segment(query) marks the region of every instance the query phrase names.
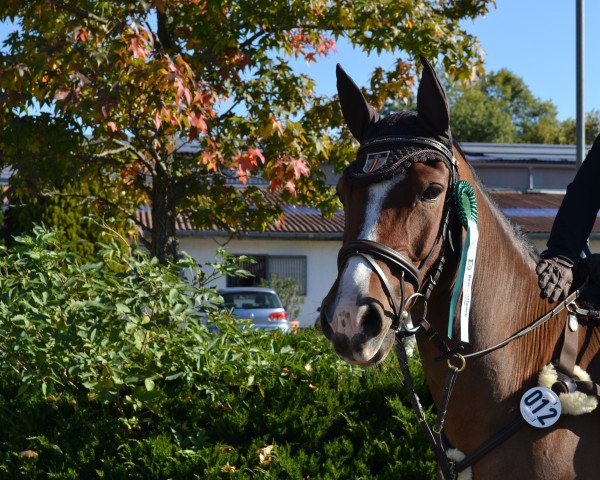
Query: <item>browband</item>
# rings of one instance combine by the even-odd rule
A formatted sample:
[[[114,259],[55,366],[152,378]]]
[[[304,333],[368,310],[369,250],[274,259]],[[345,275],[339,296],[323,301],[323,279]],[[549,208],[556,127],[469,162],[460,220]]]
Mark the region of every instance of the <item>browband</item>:
[[[418,146],[432,148],[443,154],[451,164],[455,165],[456,161],[451,150],[442,143],[427,137],[420,137],[397,135],[392,136],[378,137],[370,139],[362,143],[359,148],[358,153],[365,149],[375,145],[384,143],[389,144],[415,145]]]

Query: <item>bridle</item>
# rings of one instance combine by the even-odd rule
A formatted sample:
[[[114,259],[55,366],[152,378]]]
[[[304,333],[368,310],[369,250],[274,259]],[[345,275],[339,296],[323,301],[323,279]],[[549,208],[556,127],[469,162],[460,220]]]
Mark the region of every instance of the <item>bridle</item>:
[[[453,477],[452,466],[448,460],[442,430],[443,420],[449,399],[449,392],[443,407],[444,413],[437,421],[433,431],[428,425],[419,399],[414,388],[403,343],[403,339],[422,330],[427,336],[445,355],[449,355],[451,351],[441,336],[433,330],[427,320],[427,302],[445,265],[444,247],[449,235],[449,227],[453,204],[452,191],[459,177],[457,163],[453,154],[444,144],[428,138],[420,137],[395,136],[372,140],[362,144],[358,152],[377,143],[391,143],[412,146],[419,146],[434,150],[442,154],[442,158],[450,173],[450,177],[441,220],[435,240],[426,256],[417,267],[401,253],[381,243],[364,239],[353,240],[342,246],[338,254],[337,264],[339,273],[351,257],[358,256],[365,260],[378,277],[385,292],[392,310],[391,328],[396,334],[396,351],[406,387],[413,406],[438,462],[445,480]],[[388,279],[376,260],[382,261],[400,278],[400,302],[398,302]],[[423,301],[423,313],[416,326],[410,327],[407,322],[410,312],[417,299]],[[411,282],[416,288],[416,293],[404,298],[404,280]],[[440,242],[441,245],[437,259],[429,269],[430,274],[426,276],[425,269]],[[459,369],[453,366],[454,375],[447,382],[447,391],[451,392]]]
[[[443,245],[449,236],[449,226],[453,203],[452,198],[453,187],[459,177],[456,159],[450,149],[440,142],[429,138],[398,135],[372,139],[363,143],[359,149],[359,153],[363,150],[379,143],[407,146],[418,146],[434,150],[442,155],[443,161],[449,170],[450,176],[441,222],[435,240],[426,256],[417,267],[401,253],[381,243],[364,239],[353,240],[342,246],[338,254],[337,264],[339,272],[351,257],[358,256],[366,261],[379,278],[392,309],[392,321],[391,328],[398,333],[409,335],[414,333],[414,329],[409,328],[405,321],[408,317],[410,308],[416,303],[416,299],[421,300],[426,308],[427,301],[442,271],[445,261]],[[377,264],[376,259],[385,263],[399,277],[401,293],[399,303],[388,279],[381,267]],[[442,246],[437,259],[429,270],[430,275],[426,276],[425,269],[440,242]],[[404,280],[416,286],[416,293],[406,298],[404,294]]]

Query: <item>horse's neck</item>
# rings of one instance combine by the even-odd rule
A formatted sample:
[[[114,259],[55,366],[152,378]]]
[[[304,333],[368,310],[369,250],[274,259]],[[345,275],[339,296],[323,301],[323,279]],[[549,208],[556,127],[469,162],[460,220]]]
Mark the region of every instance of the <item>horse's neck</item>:
[[[505,219],[484,195],[479,195],[479,240],[469,322],[469,344],[466,351],[478,351],[494,345],[507,338],[540,316],[550,308],[548,302],[540,299],[535,272],[535,262],[528,249]],[[548,361],[560,330],[558,322],[551,326],[547,325],[495,352],[475,360],[468,360],[466,370],[460,374],[452,399],[448,425],[450,435],[453,428],[463,428],[473,418],[478,417],[478,424],[489,424],[490,428],[500,427],[514,412],[515,405],[514,396],[537,374],[543,363]],[[420,337],[419,346],[432,394],[439,406],[448,369],[445,363],[434,360],[439,353],[430,342]],[[453,259],[444,279],[447,285],[440,285],[437,296],[431,296],[429,322],[442,333],[446,330],[450,292],[457,261]],[[467,405],[461,408],[456,405]]]
[[[479,240],[475,265],[475,271],[469,320],[470,347],[474,350],[483,349],[506,338],[550,308],[548,302],[540,298],[535,271],[535,261],[529,248],[485,194],[478,192],[479,206]],[[448,316],[449,299],[458,267],[458,251],[447,263],[447,270],[433,299],[435,322],[444,332]],[[463,243],[464,233],[461,240],[454,243]]]
[[[548,302],[540,298],[535,271],[535,261],[528,247],[504,217],[490,201],[486,195],[480,195],[480,219],[479,226],[480,238],[477,257],[469,326],[471,347],[476,350],[489,347],[491,342],[499,342],[526,325],[549,309]],[[527,342],[521,342],[523,349]],[[511,355],[517,353],[511,350]]]

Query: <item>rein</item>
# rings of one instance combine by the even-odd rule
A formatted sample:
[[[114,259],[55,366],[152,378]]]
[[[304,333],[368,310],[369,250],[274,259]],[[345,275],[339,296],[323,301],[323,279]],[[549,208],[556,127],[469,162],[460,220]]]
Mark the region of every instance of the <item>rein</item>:
[[[485,349],[467,354],[460,354],[462,347],[451,349],[443,338],[427,321],[427,303],[445,264],[444,248],[448,242],[453,249],[449,231],[449,224],[453,205],[452,190],[459,176],[456,160],[452,154],[444,145],[428,139],[400,137],[377,139],[371,142],[391,142],[423,146],[435,149],[444,155],[446,165],[451,173],[438,234],[428,254],[417,269],[404,255],[389,247],[374,241],[361,239],[350,241],[340,249],[338,256],[339,272],[351,257],[358,256],[366,261],[379,278],[393,312],[391,328],[396,335],[396,354],[412,406],[434,453],[444,480],[455,479],[457,474],[470,466],[525,425],[525,419],[519,417],[488,439],[476,450],[459,462],[450,461],[447,455],[447,443],[443,431],[446,414],[458,374],[466,367],[467,360],[480,358],[504,347],[515,340],[524,336],[547,322],[567,307],[571,310],[582,288],[572,293],[548,312],[501,342]],[[431,427],[427,422],[409,370],[403,339],[421,332],[442,353],[436,360],[446,359],[449,368],[435,424]],[[400,301],[395,294],[387,277],[375,260],[382,261],[399,274],[400,286]],[[406,323],[410,315],[409,311],[418,300],[423,302],[424,311],[416,325],[411,328]],[[424,280],[424,268],[441,243],[438,257],[430,268],[431,274]],[[405,280],[415,285],[417,292],[405,299],[403,284]],[[567,331],[566,327],[563,349],[567,348]],[[574,356],[569,352],[569,359]]]
[[[438,359],[446,358],[449,370],[446,379],[442,400],[434,426],[430,427],[427,421],[419,398],[415,390],[411,374],[409,370],[406,351],[403,341],[407,335],[400,330],[396,330],[396,354],[401,370],[411,403],[431,447],[434,452],[444,480],[454,479],[458,473],[472,465],[490,451],[508,438],[526,424],[521,416],[493,435],[478,448],[459,462],[454,463],[449,461],[446,453],[447,447],[443,429],[448,406],[457,376],[466,367],[467,359],[473,359],[480,358],[501,348],[532,331],[548,321],[561,311],[573,304],[581,292],[581,288],[572,293],[550,311],[513,335],[493,346],[473,353],[462,355],[455,351],[450,350],[436,332],[432,330],[428,322],[424,318],[414,330],[413,334],[423,331],[431,342],[433,338],[438,338],[437,346],[442,345],[442,354]],[[453,361],[459,362],[456,366]]]

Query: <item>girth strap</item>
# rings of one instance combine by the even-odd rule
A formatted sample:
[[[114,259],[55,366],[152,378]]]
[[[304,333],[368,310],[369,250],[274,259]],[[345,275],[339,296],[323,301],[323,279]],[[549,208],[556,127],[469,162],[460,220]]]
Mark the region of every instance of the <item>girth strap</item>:
[[[600,386],[596,382],[579,380],[574,375],[574,367],[575,367],[579,350],[579,333],[578,316],[587,316],[597,320],[599,311],[582,309],[575,306],[568,308],[570,312],[564,327],[562,342],[562,346],[558,357],[554,362],[556,366],[559,380],[552,388],[558,393],[565,392],[570,392],[572,388],[588,395],[592,395],[600,398]]]
[[[577,329],[571,329],[571,318],[574,313],[570,313],[565,323],[562,346],[558,361],[558,369],[569,376],[573,375],[578,349],[578,342],[579,338]]]
[[[461,461],[454,464],[454,472],[458,473],[471,466],[488,453],[509,438],[519,430],[519,429],[527,424],[521,415],[514,420],[488,439],[479,447]]]

